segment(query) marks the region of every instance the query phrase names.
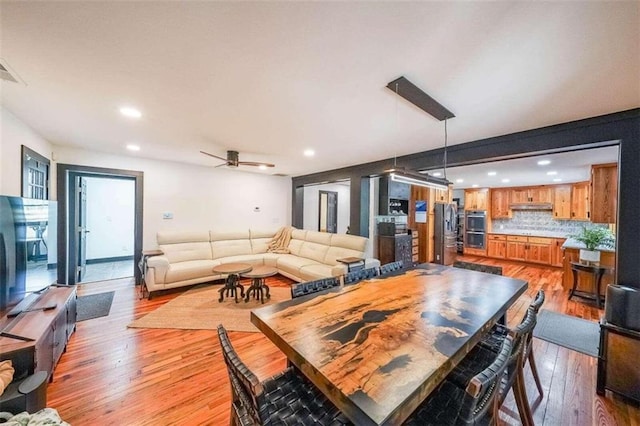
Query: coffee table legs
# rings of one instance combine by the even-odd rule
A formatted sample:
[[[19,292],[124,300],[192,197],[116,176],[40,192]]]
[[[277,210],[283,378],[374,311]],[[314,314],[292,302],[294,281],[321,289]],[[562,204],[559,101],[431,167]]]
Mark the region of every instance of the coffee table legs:
[[[269,299],[270,297],[270,291],[268,285],[264,284],[265,278],[254,278],[251,285],[247,290],[245,298],[245,302],[249,301],[251,295],[252,293],[255,299],[260,299],[261,303],[264,303],[264,293],[266,289],[266,298]]]
[[[241,294],[241,298],[245,298],[244,287],[240,283],[239,276],[236,274],[229,274],[225,283],[225,286],[219,290],[220,295],[219,302],[224,301],[225,293],[227,297],[231,296],[235,298],[235,302],[238,303],[237,289],[239,286]]]

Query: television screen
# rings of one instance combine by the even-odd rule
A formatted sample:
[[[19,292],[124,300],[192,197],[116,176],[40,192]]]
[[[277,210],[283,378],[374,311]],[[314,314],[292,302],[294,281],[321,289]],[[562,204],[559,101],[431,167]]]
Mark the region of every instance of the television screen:
[[[56,203],[46,200],[38,200],[6,196],[0,196],[0,313],[5,313],[22,300],[27,295],[41,290],[55,281],[57,260],[56,255]]]

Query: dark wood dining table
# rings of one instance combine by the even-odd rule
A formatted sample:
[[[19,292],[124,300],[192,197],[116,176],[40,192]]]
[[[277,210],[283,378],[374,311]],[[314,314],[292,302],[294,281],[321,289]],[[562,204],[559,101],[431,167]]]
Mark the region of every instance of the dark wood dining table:
[[[363,281],[357,284],[305,296],[251,311],[251,321],[356,425],[398,425],[405,421],[481,338],[527,288],[527,282],[506,277],[432,264],[426,264],[400,274]]]

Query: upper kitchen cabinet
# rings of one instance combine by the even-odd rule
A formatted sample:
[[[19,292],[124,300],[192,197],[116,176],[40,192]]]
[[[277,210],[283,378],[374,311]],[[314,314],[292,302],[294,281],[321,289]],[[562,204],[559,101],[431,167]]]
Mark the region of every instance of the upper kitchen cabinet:
[[[495,219],[500,218],[512,218],[512,212],[509,207],[510,201],[510,196],[511,190],[509,189],[493,188],[490,190],[491,194],[491,217]]]
[[[488,210],[488,188],[482,188],[480,189],[465,189],[465,210],[477,210],[484,211]]]
[[[583,220],[588,221],[590,218],[590,205],[589,201],[590,197],[590,182],[580,182],[572,185],[571,196],[571,219],[576,220]]]
[[[433,189],[434,193],[434,198],[435,202],[447,203],[451,203],[452,201],[452,190],[453,189],[450,188],[446,189]]]
[[[553,188],[545,186],[534,186],[532,187],[517,188],[511,189],[510,195],[511,199],[511,203],[517,204],[536,203],[553,203]]]
[[[617,183],[618,171],[616,163],[593,165],[591,169],[591,221],[597,223],[615,223],[617,216]]]
[[[396,214],[408,215],[408,201],[410,197],[411,186],[407,184],[393,181],[387,176],[383,176],[380,178],[379,189],[379,214],[383,215]]]
[[[572,185],[559,185],[555,187],[554,194],[553,211],[553,215],[554,219],[571,219],[571,193]]]

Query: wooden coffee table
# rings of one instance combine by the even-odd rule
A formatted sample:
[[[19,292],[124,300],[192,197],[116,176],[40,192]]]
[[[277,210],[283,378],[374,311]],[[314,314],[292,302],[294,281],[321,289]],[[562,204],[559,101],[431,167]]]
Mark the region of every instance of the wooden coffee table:
[[[238,303],[237,288],[240,287],[241,297],[244,298],[244,287],[239,282],[239,274],[248,272],[252,270],[252,265],[247,263],[227,263],[225,264],[218,265],[213,268],[213,273],[223,274],[227,274],[227,278],[224,287],[219,290],[220,295],[219,302],[223,302],[225,293],[227,297],[231,296],[235,298],[235,302]]]
[[[253,293],[254,299],[260,299],[261,303],[264,303],[264,293],[266,289],[266,298],[269,299],[270,295],[269,287],[265,283],[265,278],[276,275],[277,273],[277,269],[270,266],[255,266],[251,271],[242,273],[242,276],[246,278],[252,278],[252,283],[246,293],[245,302],[248,302],[252,293]]]

